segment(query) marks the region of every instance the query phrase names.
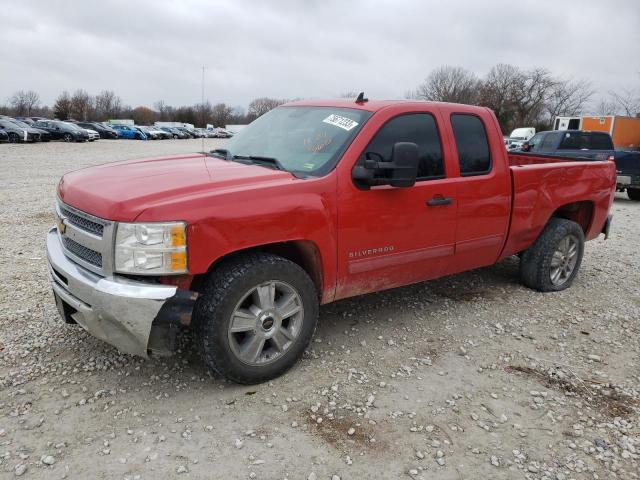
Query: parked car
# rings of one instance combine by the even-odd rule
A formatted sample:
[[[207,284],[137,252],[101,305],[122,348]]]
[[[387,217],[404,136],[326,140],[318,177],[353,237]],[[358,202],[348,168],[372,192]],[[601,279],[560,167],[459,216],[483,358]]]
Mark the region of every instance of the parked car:
[[[20,116],[21,117],[14,117],[15,120],[18,120],[30,126],[32,126],[35,122],[34,120],[28,117],[24,117]]]
[[[436,102],[342,101],[300,101],[276,108],[254,121],[208,157],[198,154],[119,162],[67,173],[57,187],[58,227],[48,232],[47,245],[50,279],[61,316],[121,350],[135,355],[166,354],[174,348],[177,329],[194,326],[194,342],[209,368],[234,381],[248,384],[266,381],[285,372],[300,358],[313,337],[320,304],[486,266],[520,253],[520,279],[527,287],[544,292],[568,289],[578,273],[586,241],[608,233],[616,172],[611,161],[580,161],[573,158],[516,155],[506,152],[495,114],[487,108]]]
[[[171,134],[173,139],[182,139],[191,138],[191,136],[174,127],[159,127],[160,129],[165,131]]]
[[[6,133],[10,143],[29,142],[37,142],[41,140],[41,135],[39,130],[29,127],[23,127],[3,117],[0,121],[0,129]]]
[[[137,125],[133,127],[145,135],[147,139],[152,140],[156,140],[160,138],[158,134],[151,132],[151,130],[146,127],[142,126],[137,126]]]
[[[214,134],[215,138],[231,138],[233,135],[233,133],[223,128],[219,128],[215,129]]]
[[[551,131],[540,132],[522,145],[522,150],[533,154],[569,156],[579,158],[588,158],[600,160],[609,159],[615,161],[617,174],[617,190],[621,192],[626,191],[628,196],[631,200],[640,200],[640,151],[615,150],[612,139],[608,133],[596,131],[561,130]]]
[[[187,138],[198,138],[198,134],[194,131],[186,127],[173,127],[176,129],[182,132],[187,135]]]
[[[9,142],[9,138],[8,133],[1,129],[0,130],[0,143],[2,143]]]
[[[96,130],[79,126],[76,123],[66,122],[85,130],[89,136],[89,141],[92,142],[100,139],[100,135]]]
[[[144,126],[137,126],[142,132],[146,134],[148,138],[156,140],[156,139],[160,139],[171,138],[169,134],[163,130],[157,129],[156,127]]]
[[[40,141],[47,142],[51,140],[51,135],[45,130],[39,129],[31,124],[15,119],[11,119],[10,121],[15,124],[25,129],[31,129],[36,131],[40,136]]]
[[[519,149],[523,143],[529,140],[534,136],[536,132],[535,128],[531,127],[526,127],[524,128],[520,128],[514,129],[511,133],[505,140],[505,145],[508,150],[512,150]]]
[[[169,139],[173,138],[172,134],[158,127],[152,126],[145,126],[146,130],[147,129],[154,134],[160,139]]]
[[[99,134],[101,139],[114,139],[118,138],[117,132],[112,128],[104,124],[96,122],[89,122],[77,121],[76,124],[82,128],[95,130]]]
[[[615,151],[615,159],[617,175],[617,189],[622,192],[626,191],[629,198],[634,201],[640,201],[640,152],[636,151]]]
[[[119,138],[133,139],[142,140],[147,140],[147,135],[133,126],[127,125],[112,125],[112,127],[117,133]]]
[[[611,138],[608,133],[598,132],[591,132],[576,130],[565,130],[561,131],[547,131],[539,132],[521,146],[520,150],[525,152],[566,156],[583,158],[606,159],[612,155],[614,150]]]
[[[56,120],[39,120],[34,125],[36,128],[47,131],[51,135],[51,139],[56,140],[63,140],[67,142],[73,142],[71,141],[81,142],[89,140],[89,134],[83,129],[73,124],[67,122]]]

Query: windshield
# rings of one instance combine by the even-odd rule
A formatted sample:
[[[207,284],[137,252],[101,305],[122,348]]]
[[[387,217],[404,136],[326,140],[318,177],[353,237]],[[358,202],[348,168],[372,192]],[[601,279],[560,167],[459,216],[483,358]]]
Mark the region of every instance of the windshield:
[[[11,120],[11,122],[21,127],[22,128],[32,128],[31,125],[28,124],[19,120],[14,120]]]
[[[223,145],[230,159],[234,156],[247,157],[264,157],[275,158],[283,169],[300,176],[322,176],[330,171],[362,126],[372,114],[363,110],[333,107],[279,107],[260,117],[236,134]]]

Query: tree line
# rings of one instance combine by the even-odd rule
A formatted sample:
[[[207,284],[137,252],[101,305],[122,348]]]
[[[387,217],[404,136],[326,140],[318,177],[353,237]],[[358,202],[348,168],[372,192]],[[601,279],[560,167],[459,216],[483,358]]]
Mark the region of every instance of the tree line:
[[[173,107],[162,100],[155,102],[152,108],[145,106],[132,107],[123,104],[121,97],[111,90],[105,90],[93,96],[81,88],[73,92],[63,91],[56,99],[52,107],[43,104],[38,93],[32,90],[15,92],[7,101],[7,105],[0,105],[0,114],[15,116],[39,116],[64,120],[72,119],[77,120],[104,121],[111,119],[133,119],[137,125],[151,124],[157,121],[171,121],[189,123],[203,127],[209,124],[216,126],[224,126],[228,124],[246,124],[277,106],[287,102],[287,100],[264,97],[255,99],[250,102],[246,111],[241,107],[232,107],[224,103],[213,104],[209,101],[188,106]]]
[[[446,65],[432,71],[420,85],[405,94],[406,98],[467,104],[489,107],[495,112],[503,132],[507,133],[518,127],[534,127],[538,130],[550,129],[556,116],[578,116],[583,114],[606,115],[622,114],[629,116],[640,115],[640,90],[623,88],[615,92],[610,92],[594,106],[593,99],[596,93],[590,81],[583,79],[568,79],[555,76],[547,69],[538,67],[523,69],[509,64],[497,64],[484,77],[480,77],[473,72],[460,67]]]
[[[506,64],[497,64],[483,77],[461,67],[445,65],[434,70],[414,89],[405,94],[405,98],[477,105],[489,107],[495,112],[503,132],[508,133],[515,127],[532,126],[539,130],[549,129],[556,116],[575,116],[583,114],[605,115],[620,114],[629,116],[640,115],[640,89],[621,88],[614,92],[610,92],[597,103],[592,102],[596,93],[590,82],[584,79],[567,79],[553,75],[548,69],[537,67],[526,69]],[[60,94],[51,107],[42,104],[39,94],[32,90],[17,92],[7,99],[7,104],[0,107],[0,114],[15,116],[41,116],[51,118],[101,121],[120,118],[131,118],[138,124],[151,124],[156,121],[172,121],[188,123],[203,127],[207,124],[217,126],[248,123],[288,100],[263,97],[252,100],[246,109],[221,103],[205,102],[187,106],[170,106],[161,99],[150,106],[131,107],[123,104],[122,99],[114,92],[107,89],[93,96],[81,88],[71,93],[65,91]],[[338,96],[356,98],[356,92],[347,92]]]

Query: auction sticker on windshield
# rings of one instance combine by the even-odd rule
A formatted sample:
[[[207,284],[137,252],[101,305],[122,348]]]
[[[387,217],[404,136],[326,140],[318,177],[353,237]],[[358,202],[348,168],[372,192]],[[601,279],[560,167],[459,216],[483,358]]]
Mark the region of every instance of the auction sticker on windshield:
[[[358,125],[358,122],[353,121],[352,119],[334,114],[332,114],[323,120],[323,122],[343,129],[349,131]]]

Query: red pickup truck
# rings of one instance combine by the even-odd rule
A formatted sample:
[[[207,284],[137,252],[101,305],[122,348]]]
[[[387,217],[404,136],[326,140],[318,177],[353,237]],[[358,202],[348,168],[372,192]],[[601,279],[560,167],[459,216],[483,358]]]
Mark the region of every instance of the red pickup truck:
[[[79,324],[95,336],[132,355],[170,354],[179,328],[191,327],[207,367],[239,383],[261,382],[281,374],[297,361],[313,336],[320,304],[490,265],[518,253],[523,284],[542,292],[566,289],[576,277],[586,241],[608,232],[616,181],[615,165],[610,161],[583,161],[527,154],[507,154],[496,118],[489,109],[455,104],[406,101],[297,101],[270,111],[227,141],[224,148],[201,154],[118,162],[67,173],[59,182],[57,203],[58,225],[47,233],[49,271],[57,305],[65,321]]]

